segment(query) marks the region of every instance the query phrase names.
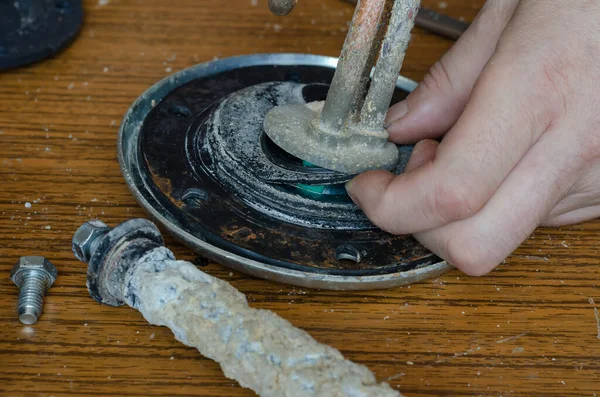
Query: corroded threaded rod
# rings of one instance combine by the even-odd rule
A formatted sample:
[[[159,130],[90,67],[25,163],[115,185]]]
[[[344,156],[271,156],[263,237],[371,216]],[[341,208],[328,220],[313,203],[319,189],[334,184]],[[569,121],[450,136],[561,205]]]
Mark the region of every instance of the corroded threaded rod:
[[[307,333],[270,311],[251,308],[243,294],[229,284],[200,271],[192,263],[176,260],[172,252],[163,246],[159,231],[150,221],[135,218],[116,227],[105,234],[95,233],[96,228],[106,228],[105,224],[85,225],[77,231],[73,239],[74,252],[85,252],[90,246],[95,247],[88,266],[88,288],[93,297],[101,302],[116,306],[124,303],[140,311],[150,324],[168,326],[180,342],[196,348],[205,356],[218,362],[226,376],[253,390],[262,397],[402,397],[398,392],[385,383],[378,383],[373,373],[363,366],[345,359],[338,350],[318,342]]]

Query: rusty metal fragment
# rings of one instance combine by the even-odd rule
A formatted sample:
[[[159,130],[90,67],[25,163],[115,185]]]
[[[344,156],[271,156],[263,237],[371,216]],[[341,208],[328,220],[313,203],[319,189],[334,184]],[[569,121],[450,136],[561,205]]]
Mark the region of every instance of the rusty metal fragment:
[[[269,0],[269,8],[273,14],[281,16],[285,16],[291,12],[297,3],[297,0]]]

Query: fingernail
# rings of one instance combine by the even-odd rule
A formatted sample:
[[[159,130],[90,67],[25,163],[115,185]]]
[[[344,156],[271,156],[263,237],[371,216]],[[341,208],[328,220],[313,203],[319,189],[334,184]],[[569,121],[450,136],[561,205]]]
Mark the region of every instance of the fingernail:
[[[349,181],[344,185],[348,194],[353,201],[359,208],[361,207],[359,202],[355,196],[353,195],[352,191],[354,184],[354,179],[353,179]]]
[[[347,192],[350,196],[352,187],[354,184],[354,179],[352,179],[346,183],[345,186]]]
[[[404,100],[390,108],[386,117],[384,128],[388,128],[402,119],[408,112],[408,104],[406,100]]]

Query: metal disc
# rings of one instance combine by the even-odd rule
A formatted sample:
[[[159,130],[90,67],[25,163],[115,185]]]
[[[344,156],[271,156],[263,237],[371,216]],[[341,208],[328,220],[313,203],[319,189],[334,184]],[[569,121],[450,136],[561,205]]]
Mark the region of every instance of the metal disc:
[[[243,189],[249,179],[235,162],[247,155],[229,158],[230,149],[223,152],[227,159],[223,174],[215,169],[215,159],[210,157],[211,146],[217,137],[225,136],[235,117],[228,119],[220,114],[226,106],[238,112],[245,124],[232,130],[243,138],[257,132],[252,120],[260,120],[262,111],[280,100],[273,96],[272,82],[280,82],[287,87],[290,81],[299,86],[330,83],[337,59],[322,56],[293,54],[267,54],[230,58],[202,64],[182,71],[159,82],[138,98],[126,115],[119,134],[119,159],[127,184],[140,204],[178,239],[204,256],[242,272],[270,280],[307,287],[330,289],[363,289],[386,288],[415,282],[444,273],[451,267],[417,243],[412,237],[387,234],[368,223],[352,203],[336,197],[289,192],[289,180],[266,176],[265,186],[255,189]],[[395,100],[401,99],[416,86],[414,82],[400,77]],[[311,206],[333,209],[325,222],[319,222]],[[250,111],[239,103],[256,103],[256,112],[247,117]],[[255,141],[261,134],[245,139],[249,153]],[[234,100],[247,92],[254,96],[245,101]],[[294,216],[294,205],[285,205],[288,199],[297,204],[299,216]],[[234,183],[227,181],[230,172],[232,176]],[[320,174],[315,177],[318,182],[324,176]]]

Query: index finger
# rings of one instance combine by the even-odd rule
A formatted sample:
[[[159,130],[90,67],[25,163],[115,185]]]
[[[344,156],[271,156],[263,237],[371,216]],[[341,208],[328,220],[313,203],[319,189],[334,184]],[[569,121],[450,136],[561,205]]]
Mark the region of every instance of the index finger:
[[[494,55],[475,86],[471,97],[462,115],[440,144],[433,159],[415,170],[393,178],[384,172],[369,172],[358,176],[347,185],[349,194],[375,224],[385,230],[397,234],[417,233],[474,215],[489,199],[514,167],[549,125],[552,119],[548,113],[536,114],[529,109],[545,108],[544,101],[548,101],[539,94],[537,79],[532,73],[529,65],[515,65],[514,59],[507,53]]]

